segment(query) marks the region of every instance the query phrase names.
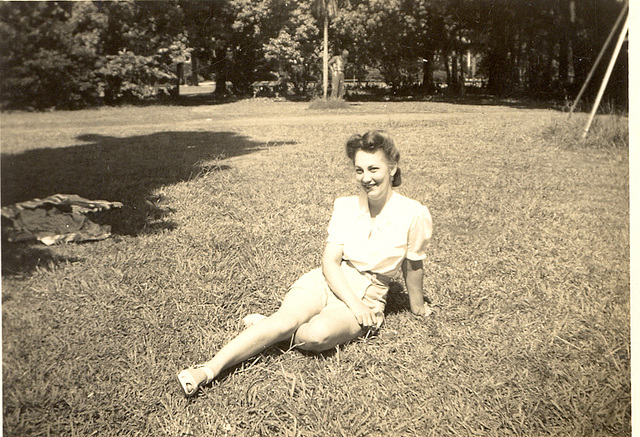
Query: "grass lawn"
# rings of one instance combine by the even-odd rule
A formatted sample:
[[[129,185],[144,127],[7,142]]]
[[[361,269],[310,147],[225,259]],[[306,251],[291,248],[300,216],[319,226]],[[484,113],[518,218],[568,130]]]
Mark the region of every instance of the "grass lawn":
[[[124,207],[96,218],[112,225],[114,237],[98,242],[54,246],[2,243],[3,428],[5,435],[183,435],[396,436],[491,435],[630,435],[630,323],[628,118],[599,116],[586,143],[578,139],[585,118],[548,110],[435,103],[360,103],[341,110],[312,111],[307,104],[258,100],[217,106],[124,108],[33,114],[2,113],[2,205],[61,192],[125,203]],[[348,136],[375,128],[390,130],[400,148],[403,184],[398,191],[429,206],[434,219],[434,233],[424,279],[425,294],[436,310],[427,320],[411,316],[401,278],[392,289],[385,324],[378,334],[319,355],[300,352],[283,344],[233,369],[189,402],[181,394],[174,374],[186,366],[205,361],[240,330],[244,314],[274,312],[291,282],[319,263],[334,198],[358,192],[343,146]]]

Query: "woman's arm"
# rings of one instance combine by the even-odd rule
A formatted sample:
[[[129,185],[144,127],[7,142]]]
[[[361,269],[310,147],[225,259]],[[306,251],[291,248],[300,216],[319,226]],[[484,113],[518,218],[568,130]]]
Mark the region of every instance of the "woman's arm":
[[[410,301],[410,305],[412,313],[418,315],[423,316],[427,314],[425,306],[423,291],[423,283],[424,267],[422,261],[413,261],[405,259],[402,265],[402,269]]]
[[[344,302],[351,309],[359,324],[366,328],[375,326],[377,321],[376,317],[373,311],[354,295],[348,284],[343,271],[340,266],[342,262],[343,252],[343,245],[335,243],[328,242],[325,247],[322,263],[322,271],[329,286],[336,296]]]

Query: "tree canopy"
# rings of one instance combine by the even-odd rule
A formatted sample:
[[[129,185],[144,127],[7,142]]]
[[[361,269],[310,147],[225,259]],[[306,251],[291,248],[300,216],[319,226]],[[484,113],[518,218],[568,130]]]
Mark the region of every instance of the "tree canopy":
[[[2,69],[0,96],[1,108],[77,108],[157,97],[162,86],[176,87],[182,79],[183,66],[188,65],[193,82],[200,79],[215,80],[219,94],[250,95],[254,81],[279,79],[290,83],[295,93],[306,94],[322,80],[323,36],[326,24],[328,51],[333,53],[345,48],[350,51],[349,76],[363,79],[374,69],[396,93],[408,88],[429,94],[445,86],[449,94],[465,93],[471,79],[477,79],[486,93],[501,96],[570,99],[582,84],[620,13],[628,5],[619,0],[355,0],[343,1],[295,0],[129,1],[112,2],[0,2],[0,65]],[[623,50],[609,88],[610,97],[627,104],[627,53]]]

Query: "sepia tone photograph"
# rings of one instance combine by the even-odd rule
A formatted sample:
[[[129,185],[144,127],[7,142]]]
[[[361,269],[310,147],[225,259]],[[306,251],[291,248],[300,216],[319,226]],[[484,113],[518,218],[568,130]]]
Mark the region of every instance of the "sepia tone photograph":
[[[627,0],[241,0],[91,1],[0,1],[0,195],[2,211],[2,433],[7,436],[632,436],[631,287],[633,149],[630,145],[629,38],[630,6]]]

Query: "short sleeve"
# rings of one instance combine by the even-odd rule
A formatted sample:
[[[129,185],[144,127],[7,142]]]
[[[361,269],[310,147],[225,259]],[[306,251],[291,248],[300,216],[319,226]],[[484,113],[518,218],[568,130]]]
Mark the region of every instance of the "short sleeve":
[[[347,220],[346,217],[347,212],[345,198],[337,198],[334,202],[333,212],[328,227],[328,236],[327,241],[332,243],[345,244],[348,234],[348,229],[346,229]]]
[[[414,217],[412,221],[408,236],[408,246],[406,258],[413,261],[419,261],[426,258],[426,249],[432,234],[432,218],[427,208],[421,205],[421,207],[418,212]]]

